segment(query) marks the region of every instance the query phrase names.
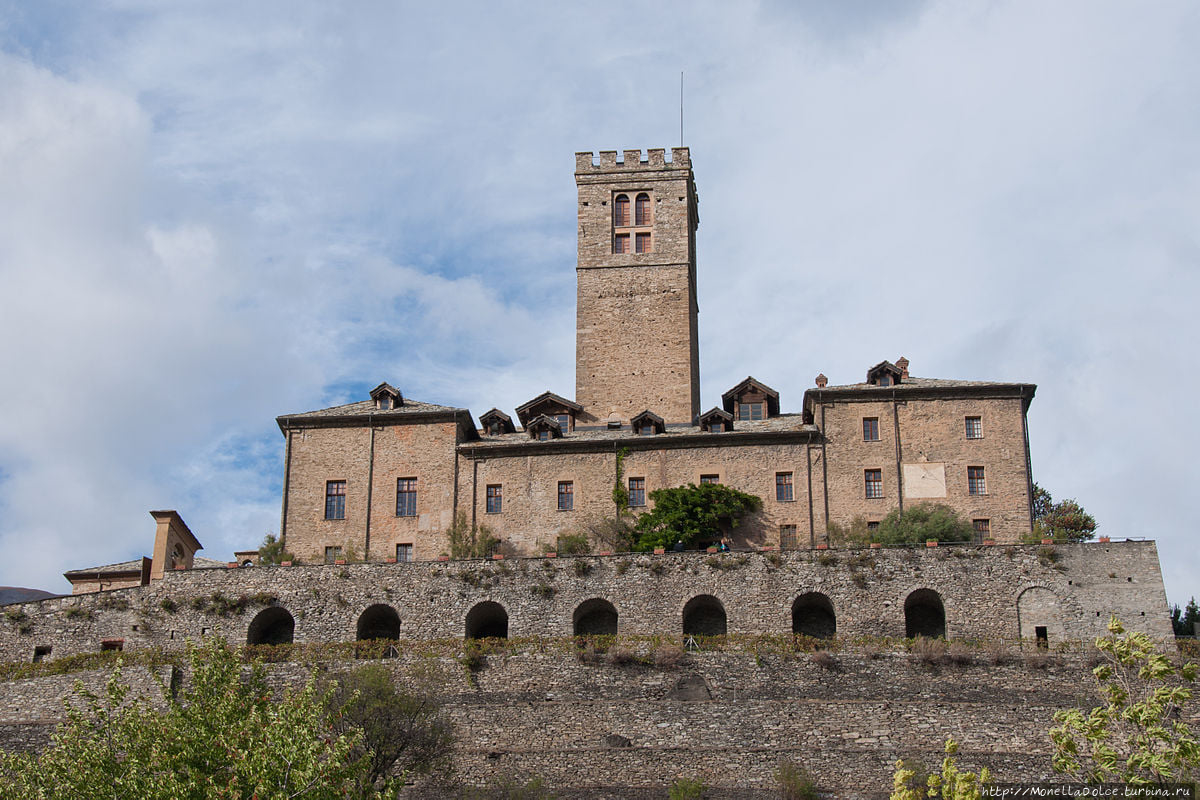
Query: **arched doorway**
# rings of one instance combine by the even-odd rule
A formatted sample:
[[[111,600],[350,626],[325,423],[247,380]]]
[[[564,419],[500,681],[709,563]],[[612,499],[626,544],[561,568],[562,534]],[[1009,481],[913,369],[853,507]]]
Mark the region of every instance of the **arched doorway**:
[[[399,640],[401,620],[394,608],[385,604],[374,604],[367,608],[360,616],[357,623],[356,639],[360,641],[383,640]]]
[[[602,635],[616,635],[618,630],[618,613],[614,606],[606,600],[598,598],[594,598],[585,601],[576,608],[573,617],[573,628],[575,636]]]
[[[683,634],[707,636],[725,635],[727,631],[727,619],[725,610],[720,600],[712,595],[699,595],[688,601],[683,610]]]
[[[268,608],[258,613],[250,623],[247,636],[247,643],[251,645],[272,645],[289,644],[293,642],[295,624],[294,617],[285,609],[277,606]]]
[[[906,637],[913,638],[920,636],[931,638],[946,637],[945,609],[940,595],[931,589],[923,588],[913,592],[906,598],[904,606],[906,633]]]
[[[792,606],[792,629],[793,633],[821,639],[832,638],[836,632],[836,616],[830,599],[824,594],[817,592],[810,592],[797,597]]]
[[[478,604],[471,609],[466,616],[466,638],[471,639],[496,638],[508,638],[508,616],[504,607],[494,601],[486,601]]]

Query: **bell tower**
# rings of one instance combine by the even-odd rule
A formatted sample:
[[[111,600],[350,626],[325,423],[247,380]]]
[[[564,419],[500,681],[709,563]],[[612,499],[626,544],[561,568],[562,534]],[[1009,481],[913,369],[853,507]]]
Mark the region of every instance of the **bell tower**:
[[[617,420],[626,425],[636,414],[649,409],[669,423],[693,423],[699,412],[699,363],[698,359],[695,236],[698,223],[698,201],[688,148],[672,148],[669,162],[663,149],[650,149],[644,161],[640,150],[625,150],[620,162],[615,151],[577,153],[578,223],[576,398],[590,424]]]

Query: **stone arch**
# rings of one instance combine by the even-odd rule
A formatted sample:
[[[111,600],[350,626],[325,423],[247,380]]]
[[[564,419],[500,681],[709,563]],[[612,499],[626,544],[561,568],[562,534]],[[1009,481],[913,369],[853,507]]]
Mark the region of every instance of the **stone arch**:
[[[356,639],[360,641],[383,640],[398,640],[400,635],[401,619],[394,608],[386,604],[374,604],[365,609],[358,619],[356,630]]]
[[[600,635],[616,635],[618,631],[618,612],[611,602],[600,598],[593,598],[583,601],[575,610],[573,616],[573,630],[575,636]]]
[[[792,633],[823,639],[832,638],[836,633],[836,616],[831,600],[825,595],[819,592],[808,592],[796,598],[792,606]]]
[[[723,605],[719,599],[711,595],[697,595],[689,600],[685,606],[682,613],[683,635],[699,635],[706,636],[725,635],[727,631],[727,616]]]
[[[931,638],[945,637],[946,633],[945,608],[941,597],[936,591],[926,588],[921,588],[910,593],[904,602],[905,626],[905,636],[909,638],[920,636]]]
[[[249,625],[247,636],[247,643],[251,645],[270,645],[291,644],[294,639],[295,620],[287,610],[278,606],[274,606],[265,609],[257,614]]]
[[[1052,642],[1062,642],[1066,637],[1062,601],[1058,594],[1041,584],[1027,587],[1020,592],[1016,601],[1019,638],[1033,640],[1040,640],[1048,645]]]
[[[483,601],[471,608],[466,617],[466,638],[471,639],[494,638],[508,638],[508,614],[503,606],[493,601]]]

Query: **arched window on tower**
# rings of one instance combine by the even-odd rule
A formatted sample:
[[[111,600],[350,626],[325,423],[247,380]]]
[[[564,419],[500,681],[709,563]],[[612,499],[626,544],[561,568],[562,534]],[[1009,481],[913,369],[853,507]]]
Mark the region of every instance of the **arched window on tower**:
[[[635,202],[635,225],[640,226],[645,226],[650,225],[650,200],[647,193],[641,193],[637,195]]]
[[[623,194],[617,196],[614,201],[614,225],[617,227],[628,227],[630,224],[630,205],[628,196]]]

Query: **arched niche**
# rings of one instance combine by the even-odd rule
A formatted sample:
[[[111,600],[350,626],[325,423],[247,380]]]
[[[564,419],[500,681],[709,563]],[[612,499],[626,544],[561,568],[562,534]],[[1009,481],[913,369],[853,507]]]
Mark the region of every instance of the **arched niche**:
[[[400,635],[401,620],[396,610],[389,605],[383,604],[374,604],[365,609],[358,619],[355,638],[359,641],[384,640],[398,640]]]
[[[824,594],[817,592],[810,592],[797,597],[792,606],[792,629],[793,633],[821,639],[832,638],[836,633],[836,617],[831,600]]]
[[[913,638],[920,636],[931,638],[946,637],[945,609],[941,597],[936,591],[926,588],[914,590],[906,599],[904,606],[906,637]]]
[[[289,644],[293,642],[294,636],[295,622],[293,616],[284,608],[276,606],[265,609],[257,614],[248,626],[247,643],[251,645],[272,645]]]
[[[602,635],[616,635],[618,630],[618,613],[613,604],[606,600],[599,598],[594,598],[582,602],[575,610],[573,617],[573,630],[575,636]]]
[[[506,610],[498,603],[491,601],[484,601],[471,608],[466,617],[465,635],[469,639],[498,638],[508,638],[508,615]]]
[[[723,605],[719,599],[711,595],[699,595],[690,599],[683,609],[682,620],[684,635],[697,635],[708,636],[725,635],[727,631],[727,616]]]

